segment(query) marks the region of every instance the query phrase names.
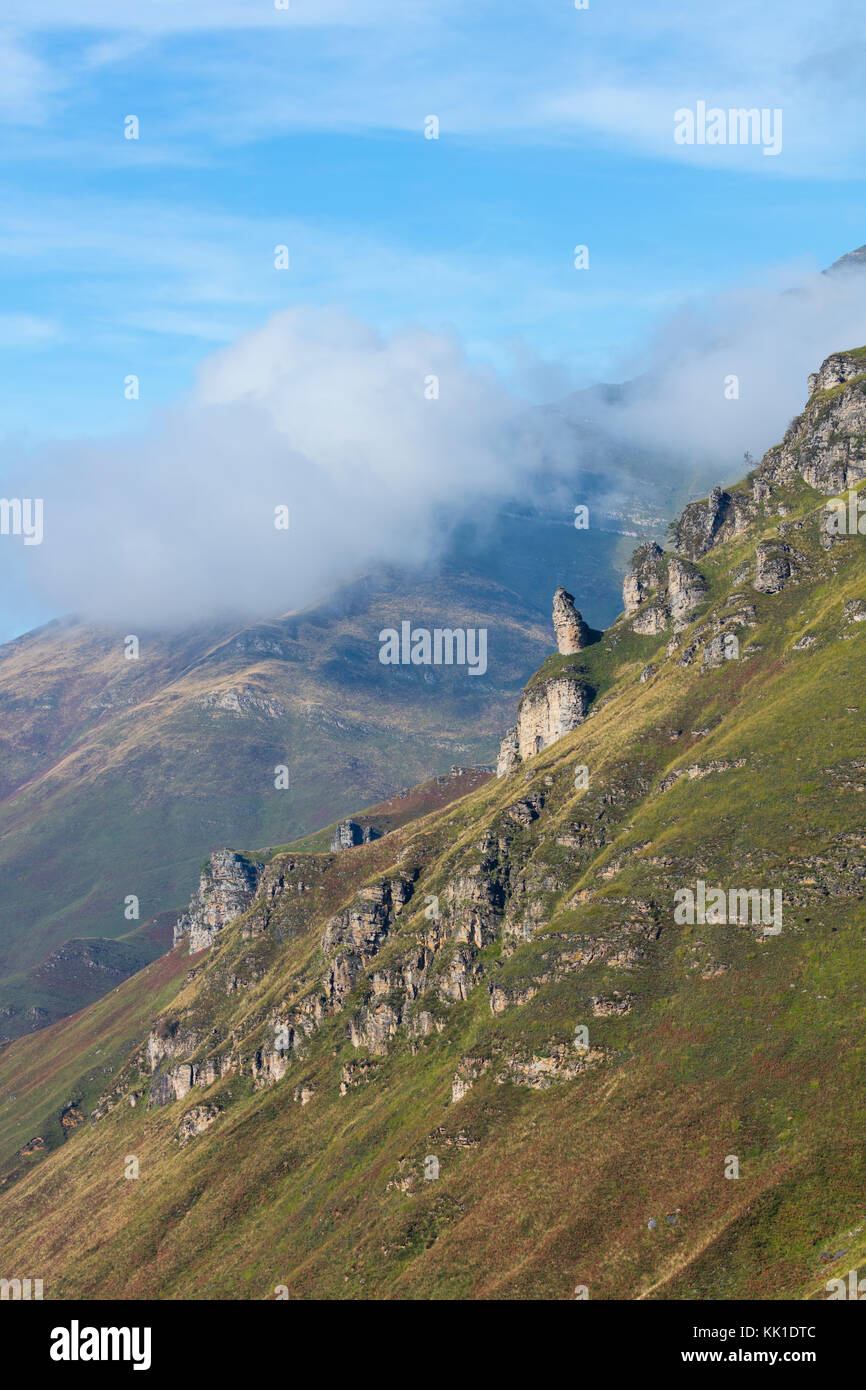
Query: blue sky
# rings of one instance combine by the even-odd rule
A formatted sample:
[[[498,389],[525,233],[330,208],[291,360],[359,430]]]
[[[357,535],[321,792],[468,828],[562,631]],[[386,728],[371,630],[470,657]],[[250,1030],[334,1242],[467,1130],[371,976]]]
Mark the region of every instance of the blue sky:
[[[264,0],[148,0],[126,7],[106,0],[6,0],[0,51],[0,391],[7,463],[46,439],[94,439],[147,431],[152,411],[182,399],[193,388],[201,360],[261,326],[273,312],[301,305],[340,307],[387,334],[411,325],[457,336],[470,363],[492,363],[516,392],[538,399],[640,369],[646,344],[682,307],[731,288],[776,284],[866,242],[862,179],[864,31],[841,4],[733,3],[721,7],[594,0],[582,11],[569,0],[386,0],[290,0],[286,10]],[[751,147],[676,145],[673,112],[697,103],[782,109],[785,139],[777,158]],[[0,596],[0,636],[7,637],[47,612],[18,576],[16,593]],[[141,379],[141,400],[125,401],[122,381],[132,372]],[[578,242],[590,248],[590,270],[575,271],[571,253]],[[290,247],[290,270],[273,269],[277,243]],[[433,113],[440,121],[439,140],[424,139],[424,120]],[[140,139],[124,139],[125,117],[139,118]]]

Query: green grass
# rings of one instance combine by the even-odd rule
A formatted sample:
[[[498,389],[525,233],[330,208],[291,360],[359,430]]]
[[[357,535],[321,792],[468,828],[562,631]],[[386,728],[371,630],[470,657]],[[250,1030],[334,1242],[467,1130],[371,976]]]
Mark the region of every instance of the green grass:
[[[594,1299],[804,1299],[827,1297],[826,1280],[866,1264],[866,1123],[860,1099],[866,1074],[864,953],[866,626],[843,621],[845,602],[866,592],[866,557],[859,537],[825,552],[819,541],[819,496],[798,483],[784,490],[787,534],[805,562],[798,582],[769,597],[734,579],[761,540],[777,535],[780,517],[762,512],[747,533],[709,552],[700,566],[710,588],[679,649],[750,602],[756,625],[741,629],[741,659],[710,670],[665,656],[667,637],[638,638],[623,619],[577,657],[550,657],[538,677],[579,671],[597,692],[592,718],[513,773],[392,828],[384,838],[344,854],[303,853],[297,844],[268,855],[269,919],[259,935],[250,935],[260,904],[220,934],[214,951],[192,962],[192,975],[142,973],[116,991],[116,1017],[85,1009],[67,1037],[60,1025],[0,1053],[0,1098],[16,1084],[27,1101],[0,1134],[7,1151],[44,1127],[49,1151],[10,1165],[0,1200],[0,1263],[42,1272],[47,1297],[269,1298],[284,1283],[293,1298],[569,1299],[580,1282]],[[326,1015],[273,1089],[254,1090],[249,1063],[272,1036],[273,1019],[323,990],[323,927],[364,888],[400,876],[415,879],[412,897],[339,1013]],[[236,1053],[242,1069],[160,1110],[148,1110],[140,1043],[160,1016],[191,1039],[184,1060]],[[711,886],[783,889],[783,933],[766,940],[752,926],[674,925],[674,892],[702,878]],[[58,1137],[60,1107],[95,1073],[91,1049],[104,1033],[121,1102],[100,1122]],[[577,1025],[587,1026],[596,1058],[584,1072],[539,1091],[514,1082],[514,1065],[571,1051]],[[435,894],[458,932],[430,959],[425,987],[409,1001],[403,982],[431,928],[424,904]],[[380,1052],[354,1047],[349,1032],[385,1004],[404,1007],[404,1021]],[[214,1126],[184,1146],[176,1138],[182,1114],[202,1101],[220,1107]],[[484,943],[473,945],[474,884],[502,896],[503,916],[486,916]],[[442,992],[461,956],[478,974],[464,999]],[[451,1104],[452,1078],[472,1065],[482,1068],[466,1096]],[[339,1094],[344,1066],[367,1060],[369,1079]],[[628,1014],[596,1016],[592,1000],[631,996]],[[529,827],[517,825],[510,808],[532,795],[541,809]],[[527,998],[493,1014],[490,989]],[[123,1179],[124,1155],[139,1156],[141,1179]],[[439,1180],[424,1180],[426,1156],[439,1158]],[[575,765],[590,768],[588,788],[574,789]],[[804,631],[818,638],[810,650],[792,650]],[[314,1090],[307,1106],[294,1098],[300,1082]],[[643,686],[638,673],[652,659],[658,672]],[[426,1032],[411,1026],[425,1010],[434,1022]],[[724,1176],[733,1155],[740,1177]],[[121,1096],[142,1091],[134,1109]]]

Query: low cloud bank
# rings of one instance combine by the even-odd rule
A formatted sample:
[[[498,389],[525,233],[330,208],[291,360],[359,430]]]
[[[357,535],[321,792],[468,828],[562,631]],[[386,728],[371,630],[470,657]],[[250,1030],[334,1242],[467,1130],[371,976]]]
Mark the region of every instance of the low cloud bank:
[[[806,398],[806,378],[828,353],[866,341],[866,267],[855,262],[825,275],[805,275],[792,287],[742,291],[685,310],[664,326],[642,357],[623,364],[636,377],[615,396],[585,391],[550,410],[528,409],[493,372],[471,364],[455,339],[412,328],[385,338],[346,313],[300,309],[283,312],[203,362],[192,396],[153,420],[145,432],[119,441],[52,445],[13,465],[4,485],[8,496],[44,498],[44,543],[25,549],[22,538],[1,538],[7,588],[27,589],[50,608],[127,628],[183,624],[217,616],[260,617],[304,605],[374,566],[428,565],[446,549],[455,523],[469,519],[483,526],[507,500],[541,507],[582,497],[581,469],[603,480],[603,494],[625,500],[663,483],[730,481],[741,475],[745,450],[757,457],[779,438]],[[625,460],[636,445],[646,461],[642,477]]]
[[[263,327],[204,361],[192,398],[160,417],[144,435],[111,443],[53,446],[28,459],[6,485],[44,498],[44,543],[26,556],[34,587],[57,609],[128,627],[182,623],[217,614],[266,615],[303,604],[373,564],[403,565],[430,561],[446,546],[454,520],[491,514],[503,497],[526,494],[529,477],[544,457],[563,470],[574,463],[574,441],[560,421],[529,412],[490,371],[470,366],[455,340],[412,329],[384,338],[345,313],[293,309],[275,315]]]
[[[643,355],[624,362],[622,375],[638,375],[638,380],[619,403],[603,404],[590,393],[582,411],[620,438],[652,448],[711,481],[740,477],[745,450],[758,458],[780,438],[791,419],[801,411],[807,398],[807,378],[831,352],[866,345],[866,265],[854,261],[826,273],[793,274],[779,271],[770,287],[727,293],[711,301],[689,306],[665,324]]]

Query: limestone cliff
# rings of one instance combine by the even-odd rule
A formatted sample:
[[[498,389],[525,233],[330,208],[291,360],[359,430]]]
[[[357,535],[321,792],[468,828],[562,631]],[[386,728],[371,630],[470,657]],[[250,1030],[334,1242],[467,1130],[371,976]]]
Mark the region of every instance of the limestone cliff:
[[[779,493],[801,480],[830,499],[843,495],[866,479],[866,464],[861,443],[866,436],[866,350],[832,353],[808,379],[809,395],[804,411],[791,422],[781,442],[767,451],[758,468],[735,489],[713,488],[707,499],[689,503],[671,530],[677,555],[694,562],[714,547],[744,533],[753,521],[763,516],[786,517],[787,505]],[[783,519],[778,522],[778,539],[762,540],[756,547],[750,577],[753,588],[760,593],[775,594],[805,578],[808,566],[805,557],[785,537],[790,527]],[[657,546],[652,557],[637,551],[623,590],[626,615],[636,611],[653,588],[660,589],[659,570],[661,552]],[[663,616],[649,606],[633,624],[635,631],[649,633],[663,630]],[[822,546],[829,550],[846,537],[832,527],[832,514],[828,509],[823,516]],[[700,600],[691,580],[682,575],[677,585],[685,592],[685,610],[680,597],[680,619]]]
[[[76,1285],[120,1295],[271,1296],[274,1278],[288,1278],[299,1296],[463,1296],[467,1250],[477,1251],[484,1295],[571,1297],[578,1277],[602,1297],[740,1295],[766,1286],[780,1209],[796,1237],[778,1255],[769,1281],[779,1296],[809,1298],[828,1286],[821,1246],[862,1268],[862,1174],[850,1156],[863,1150],[866,1123],[851,1096],[862,1079],[859,948],[866,869],[860,806],[865,770],[858,733],[866,676],[866,551],[851,533],[828,550],[821,542],[821,496],[803,483],[772,485],[776,454],[731,492],[756,516],[705,564],[711,586],[686,554],[641,546],[626,581],[626,611],[591,649],[553,653],[527,687],[502,756],[518,773],[346,852],[280,852],[213,859],[189,913],[209,932],[235,910],[258,874],[256,896],[211,951],[177,972],[141,976],[152,1011],[130,990],[116,1039],[145,1038],[118,1072],[108,1052],[95,1132],[77,1119],[92,1103],[70,1068],[59,1127],[76,1120],[68,1154],[40,1153],[40,1137],[18,1152],[47,1167],[7,1183],[0,1227],[20,1242],[35,1207],[39,1224],[25,1255],[44,1250],[45,1225],[84,1230],[96,1186],[109,1217]],[[730,916],[685,930],[675,908],[685,886],[706,881],[730,904]],[[741,1119],[749,1141],[747,1185],[725,1184],[725,1246],[719,1259],[720,1176]],[[117,1168],[142,1120],[146,1125],[147,1181],[139,1185],[135,1222]],[[762,908],[741,909],[764,885],[784,897],[784,931],[770,932]],[[621,1134],[636,1176],[628,1191],[610,1180],[611,1133]],[[167,1211],[180,1214],[185,1240],[163,1242],[152,1271],[153,1231],[164,1230]],[[660,1217],[683,1234],[681,1265],[655,1239]],[[79,1071],[92,1086],[95,1019],[86,1019]],[[634,1273],[635,1185],[642,1191],[643,1265]],[[634,621],[649,613],[682,632],[636,634]],[[45,1033],[64,1066],[74,1029]],[[534,757],[593,709],[588,729]],[[249,1275],[237,1253],[277,1250]],[[741,629],[744,666],[732,665],[726,639]],[[501,1193],[512,1173],[538,1175],[534,1186]],[[127,1106],[152,1107],[130,1130]],[[827,401],[817,388],[807,409],[820,413]],[[849,457],[866,459],[866,435]]]
[[[331,845],[332,851],[338,851],[371,842],[378,835],[372,826],[362,826],[353,820],[349,819],[339,823],[335,830]]]
[[[553,623],[556,636],[558,652],[562,654],[575,654],[587,646],[593,639],[593,632],[583,620],[580,612],[576,610],[573,596],[560,586],[555,592],[553,602]]]
[[[866,355],[858,353],[836,353],[825,359],[818,372],[809,377],[810,396],[804,411],[792,421],[780,445],[770,450],[761,464],[761,476],[772,484],[786,484],[798,476],[811,486],[828,495],[836,495],[866,478],[866,467],[861,442],[866,436]]]
[[[580,678],[566,674],[539,681],[525,691],[519,706],[517,724],[507,732],[502,742],[497,763],[497,776],[507,775],[521,762],[531,757],[578,727],[587,716],[592,698],[590,689]]]
[[[202,871],[199,884],[186,912],[178,920],[174,928],[174,945],[188,932],[190,954],[211,947],[217,934],[250,906],[257,892],[262,873],[261,866],[227,848],[213,852]]]
[[[592,699],[591,688],[579,670],[552,669],[548,675],[543,669],[525,690],[518,708],[517,723],[508,730],[501,743],[496,768],[498,778],[507,775],[519,764],[572,731],[586,718]],[[560,586],[553,597],[553,623],[559,656],[574,656],[599,639],[601,633],[588,626],[575,606],[573,596]]]
[[[754,514],[754,506],[751,500],[741,492],[729,492],[718,486],[712,489],[707,500],[689,503],[672,529],[676,551],[694,562],[716,545],[743,532]]]
[[[663,632],[672,625],[675,632],[688,624],[694,611],[704,597],[707,587],[705,580],[694,564],[677,556],[666,555],[657,543],[651,542],[637,548],[623,582],[623,597],[625,616],[633,619],[632,630],[642,635],[655,635]]]

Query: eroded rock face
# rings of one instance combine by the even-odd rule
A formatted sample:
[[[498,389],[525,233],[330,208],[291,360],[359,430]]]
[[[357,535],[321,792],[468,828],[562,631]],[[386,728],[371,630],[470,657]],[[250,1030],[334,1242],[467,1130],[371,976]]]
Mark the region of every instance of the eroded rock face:
[[[866,360],[849,353],[837,353],[825,359],[820,369],[809,377],[810,397],[805,409],[791,424],[780,446],[769,451],[761,465],[761,473],[767,480],[785,485],[798,476],[826,495],[838,495],[866,477],[866,378]]]
[[[544,682],[526,692],[521,702],[518,718],[518,748],[521,759],[530,757],[577,728],[585,720],[591,701],[589,690],[584,684],[569,676],[561,676]]]
[[[332,851],[338,851],[372,841],[377,835],[371,826],[364,827],[352,820],[347,820],[337,824],[331,845]]]
[[[509,774],[523,761],[575,729],[587,717],[593,693],[579,674],[566,671],[535,681],[524,693],[519,704],[517,724],[508,730],[501,743],[496,768],[498,778]],[[573,597],[561,585],[555,592],[553,602],[553,620],[559,656],[577,654],[600,637],[601,633],[589,627],[575,607]]]
[[[825,359],[818,371],[808,376],[808,387],[810,397],[818,391],[830,390],[863,374],[866,369],[866,364],[863,360],[847,353],[836,353]]]
[[[269,1087],[282,1079],[288,1069],[290,1057],[287,1051],[274,1048],[263,1048],[256,1051],[252,1060],[251,1069],[256,1087]],[[292,1039],[290,1034],[290,1045]]]
[[[406,879],[397,878],[370,885],[359,892],[351,906],[330,920],[325,928],[322,939],[322,951],[333,958],[323,982],[328,1010],[334,1012],[340,1009],[365,968],[378,952],[386,939],[395,919],[412,895],[412,882]]]
[[[179,1126],[177,1136],[181,1146],[211,1126],[219,1116],[220,1112],[215,1105],[199,1105],[191,1108],[183,1117]]]
[[[632,616],[649,596],[664,586],[666,574],[664,553],[657,543],[651,542],[638,547],[633,554],[628,572],[625,577],[623,585],[623,595],[624,609],[627,616]]]
[[[229,849],[222,849],[211,854],[209,862],[202,871],[199,886],[191,901],[187,912],[180,917],[174,927],[174,945],[188,932],[190,954],[212,947],[218,932],[248,909],[255,897],[262,875],[262,867]]]
[[[654,600],[638,611],[632,623],[633,630],[638,634],[654,636],[660,634],[666,630],[669,624],[669,615],[666,604],[661,600]]]
[[[542,681],[525,692],[520,702],[517,725],[509,730],[502,742],[497,763],[497,776],[503,776],[514,770],[520,763],[574,730],[585,720],[591,704],[592,694],[588,686],[578,677],[565,674]]]
[[[592,631],[583,620],[581,614],[575,607],[574,597],[561,586],[555,592],[553,600],[553,623],[556,636],[558,652],[563,655],[576,653],[584,649],[592,639]]]
[[[730,493],[718,486],[713,488],[707,500],[694,502],[687,505],[675,527],[675,546],[678,553],[694,561],[698,559],[714,546],[739,534],[746,528],[755,511],[755,501],[741,492]]]
[[[701,601],[707,589],[707,585],[702,575],[677,558],[672,558],[668,564],[668,606],[675,630],[680,627],[686,625],[691,614]]]
[[[756,570],[753,585],[757,591],[768,594],[777,594],[795,577],[797,561],[796,553],[786,543],[775,541],[766,541],[759,544],[756,550]]]
[[[520,763],[518,731],[518,726],[514,725],[508,730],[501,743],[496,766],[496,774],[498,778],[510,773]]]
[[[694,565],[676,556],[667,556],[655,542],[640,546],[635,552],[623,583],[623,598],[625,615],[632,618],[631,628],[640,635],[657,635],[665,631],[672,622],[675,631],[687,625],[693,611],[700,603],[707,589],[706,581]]]

